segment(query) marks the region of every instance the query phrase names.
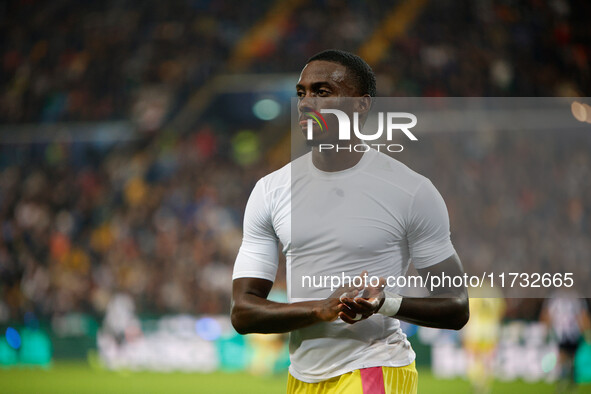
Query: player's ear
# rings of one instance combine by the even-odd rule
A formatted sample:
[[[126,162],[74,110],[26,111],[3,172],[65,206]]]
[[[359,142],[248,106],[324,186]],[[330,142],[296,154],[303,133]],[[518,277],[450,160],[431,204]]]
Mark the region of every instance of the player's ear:
[[[371,107],[372,101],[372,97],[367,94],[361,97],[360,97],[355,100],[355,112],[357,112],[361,115],[367,115]]]

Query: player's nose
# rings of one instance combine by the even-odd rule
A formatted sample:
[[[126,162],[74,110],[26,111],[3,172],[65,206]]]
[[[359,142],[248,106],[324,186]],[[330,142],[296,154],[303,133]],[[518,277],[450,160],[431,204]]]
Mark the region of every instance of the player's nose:
[[[315,99],[307,95],[306,96],[300,97],[298,103],[298,110],[300,113],[307,112],[311,112],[316,110],[316,106]]]

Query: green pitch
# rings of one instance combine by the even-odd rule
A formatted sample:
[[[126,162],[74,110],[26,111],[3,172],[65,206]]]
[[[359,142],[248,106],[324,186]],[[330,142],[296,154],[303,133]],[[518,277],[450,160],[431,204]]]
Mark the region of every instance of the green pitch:
[[[84,362],[74,363],[57,362],[48,370],[19,368],[15,369],[0,369],[0,393],[61,393],[74,393],[78,394],[91,393],[124,393],[128,394],[139,393],[210,393],[214,394],[237,393],[285,393],[286,376],[264,377],[254,377],[242,372],[238,373],[228,373],[218,372],[210,374],[186,373],[115,372],[92,369]],[[467,382],[459,379],[453,380],[436,380],[428,370],[419,370],[419,393],[471,393]],[[554,386],[541,383],[531,384],[523,382],[513,382],[509,383],[495,382],[492,393],[542,394],[554,392]],[[591,393],[591,385],[579,387],[578,393]]]

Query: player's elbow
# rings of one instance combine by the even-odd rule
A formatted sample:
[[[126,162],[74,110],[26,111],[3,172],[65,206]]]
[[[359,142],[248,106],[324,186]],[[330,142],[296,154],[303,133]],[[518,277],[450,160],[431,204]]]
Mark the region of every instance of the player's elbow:
[[[247,328],[246,326],[242,324],[238,321],[236,319],[232,319],[232,324],[237,333],[241,335],[245,335],[251,333]]]
[[[248,334],[252,332],[249,328],[248,321],[247,321],[245,312],[243,307],[239,305],[233,304],[231,311],[231,323],[233,327],[239,334],[243,335]]]
[[[454,299],[456,314],[455,312],[451,328],[455,330],[460,330],[466,325],[469,320],[470,315],[469,308],[469,303],[468,298],[464,297]]]
[[[231,317],[231,322],[233,327],[239,334],[244,335],[250,333],[247,326],[236,314],[232,314]]]

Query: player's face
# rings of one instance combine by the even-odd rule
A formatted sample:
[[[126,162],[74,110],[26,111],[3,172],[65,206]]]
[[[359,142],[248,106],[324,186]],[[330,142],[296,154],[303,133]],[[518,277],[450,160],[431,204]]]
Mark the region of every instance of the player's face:
[[[326,61],[312,61],[306,65],[302,71],[296,87],[298,102],[299,125],[306,134],[308,117],[306,113],[315,111],[319,113],[322,108],[342,109],[348,113],[347,108],[343,108],[343,103],[351,101],[340,100],[345,97],[354,97],[359,96],[358,90],[351,78],[346,67],[340,64]],[[337,137],[338,123],[333,115],[325,117],[327,125],[327,131],[321,132],[320,126],[314,121],[313,125],[314,144],[333,142]]]

